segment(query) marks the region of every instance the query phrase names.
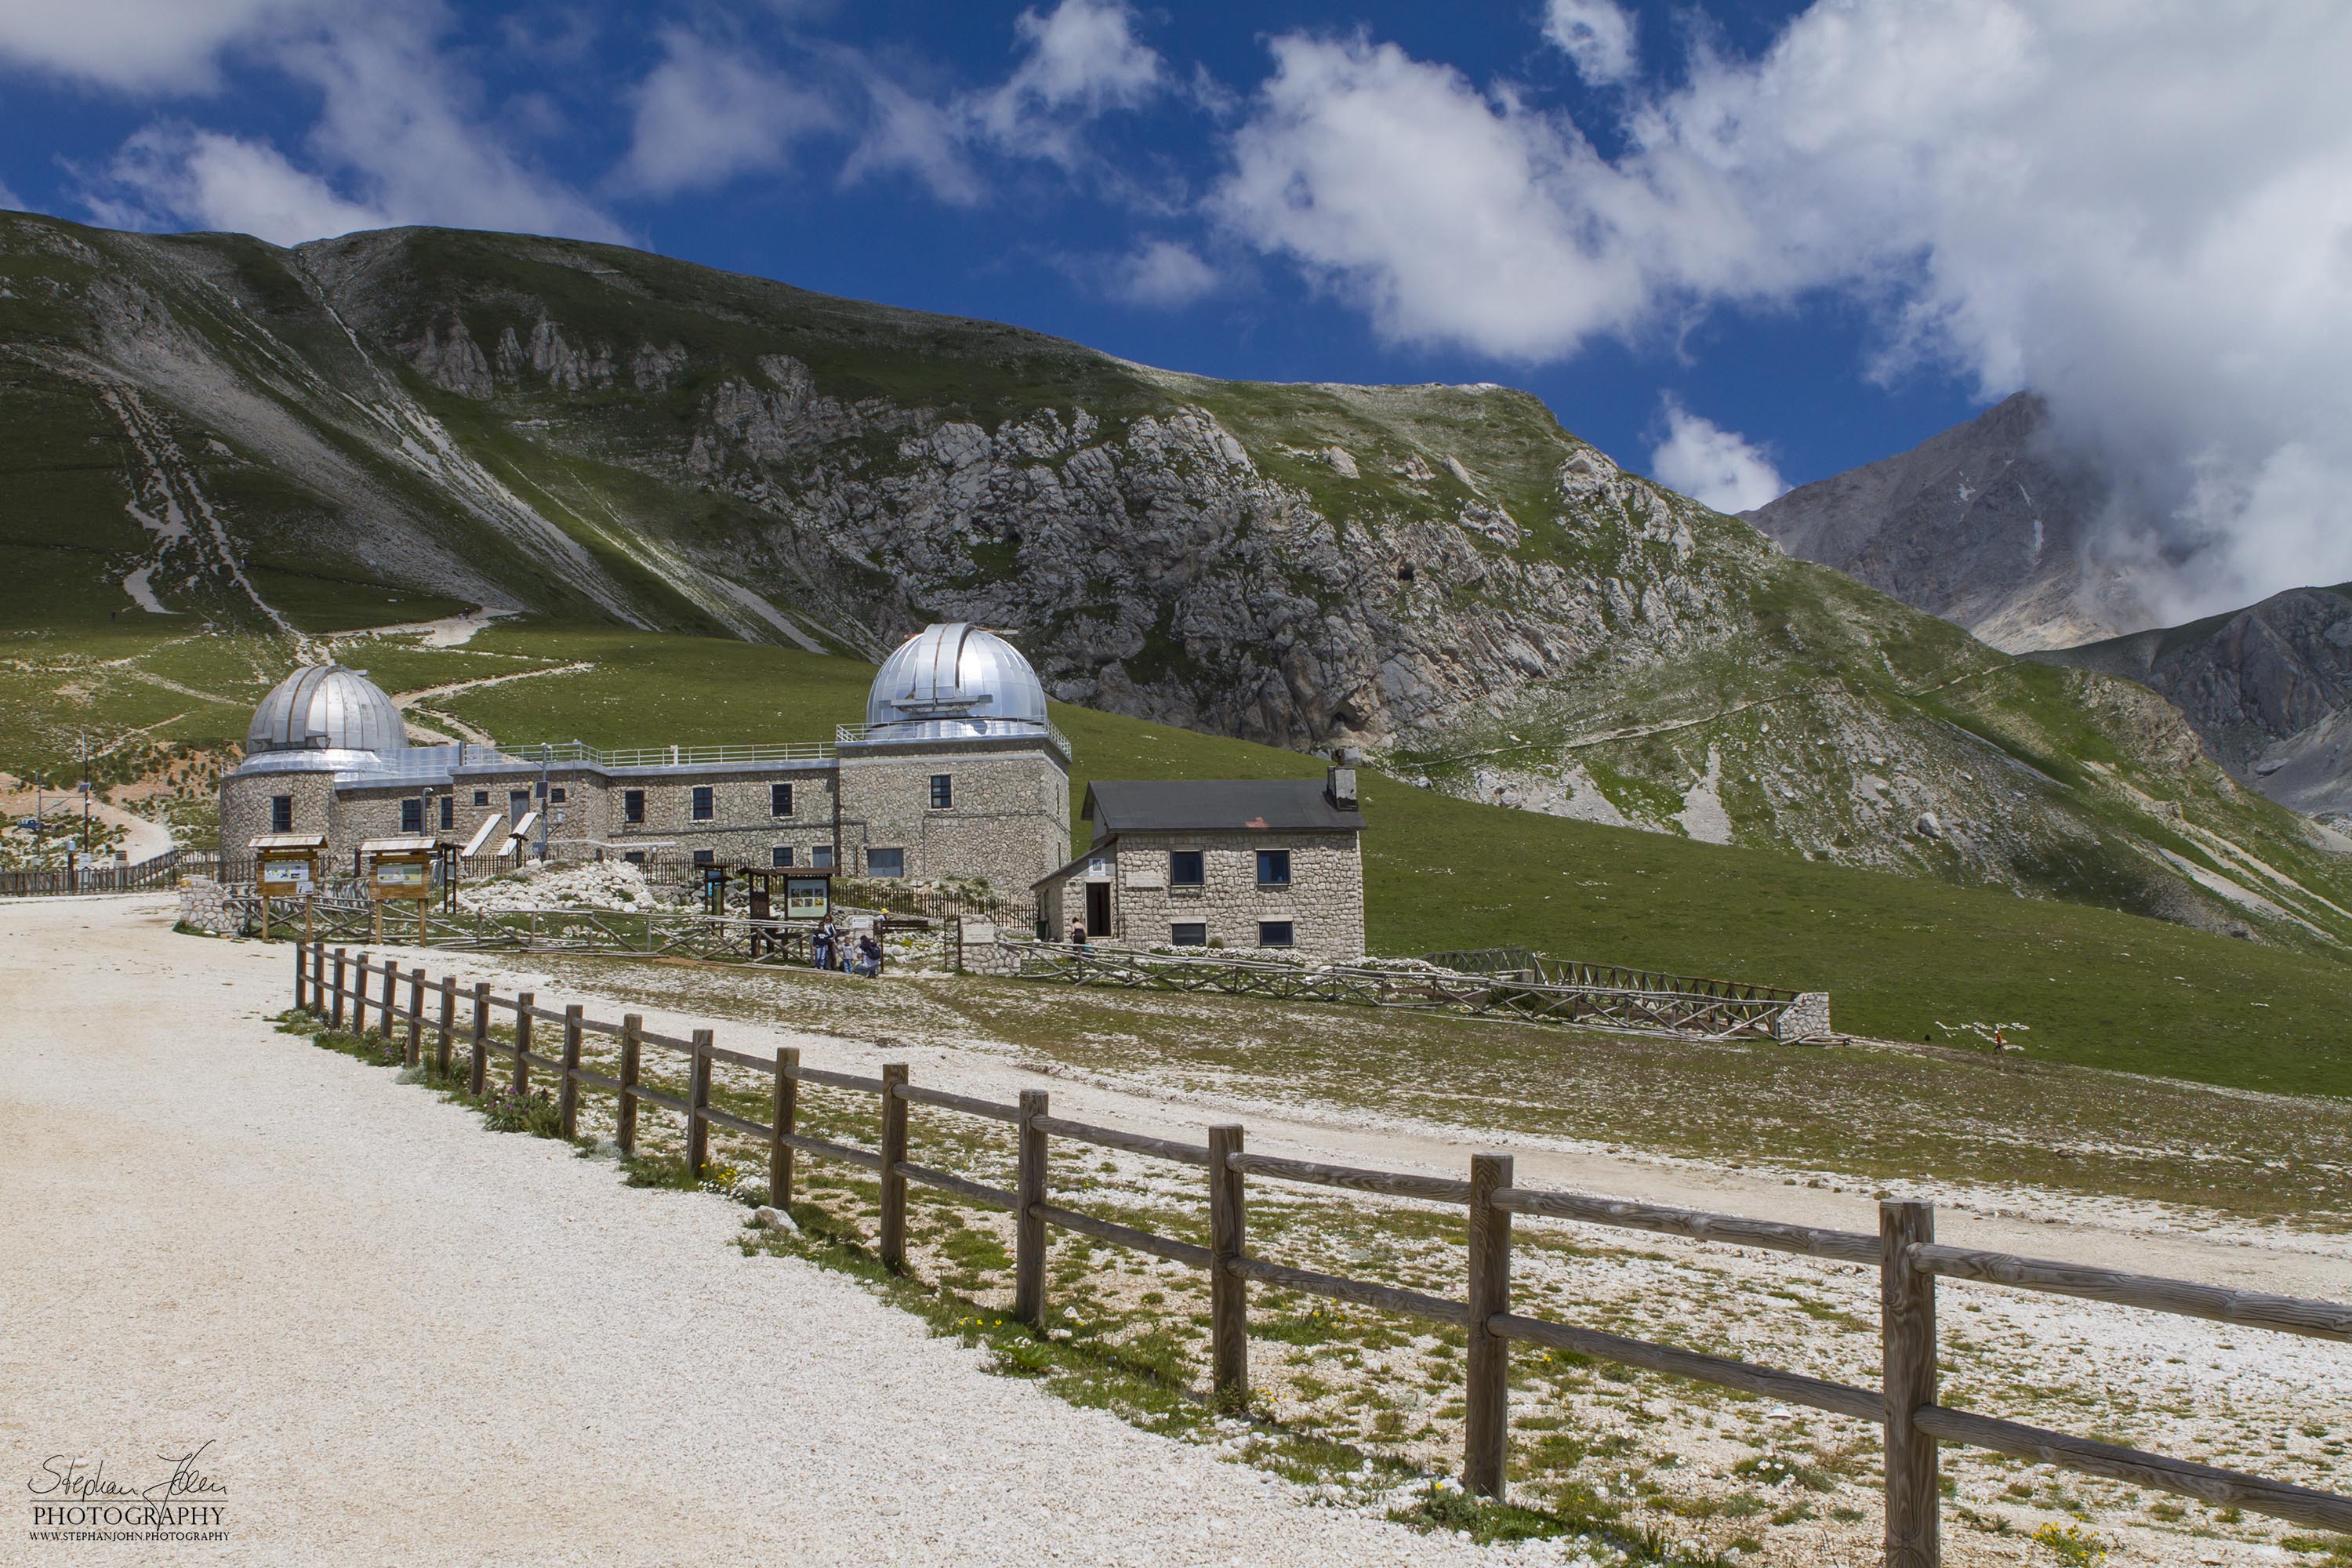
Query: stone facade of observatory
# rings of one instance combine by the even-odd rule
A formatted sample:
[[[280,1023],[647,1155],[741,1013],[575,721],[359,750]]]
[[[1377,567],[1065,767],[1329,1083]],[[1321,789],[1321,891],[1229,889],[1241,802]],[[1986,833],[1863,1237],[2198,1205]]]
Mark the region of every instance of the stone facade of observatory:
[[[864,723],[838,725],[831,742],[606,751],[578,742],[533,746],[409,745],[392,701],[360,672],[329,665],[299,668],[265,699],[249,731],[246,761],[222,782],[221,843],[232,855],[266,833],[325,833],[331,864],[347,866],[361,841],[423,832],[461,848],[485,834],[481,853],[496,852],[527,821],[529,851],[565,859],[685,854],[717,865],[832,868],[849,875],[982,879],[1001,889],[1024,889],[1066,856],[1070,747],[1048,719],[1042,685],[1019,650],[981,627],[953,623],[927,627],[890,655],[871,686]]]

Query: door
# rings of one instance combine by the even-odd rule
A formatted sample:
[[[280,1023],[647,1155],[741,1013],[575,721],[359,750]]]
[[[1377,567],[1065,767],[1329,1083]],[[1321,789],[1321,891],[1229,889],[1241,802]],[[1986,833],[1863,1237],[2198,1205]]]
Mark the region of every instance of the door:
[[[1110,913],[1110,898],[1111,887],[1108,882],[1090,882],[1086,885],[1086,927],[1088,937],[1108,937],[1111,934]]]
[[[509,820],[510,824],[520,823],[530,810],[531,794],[527,790],[510,791]]]

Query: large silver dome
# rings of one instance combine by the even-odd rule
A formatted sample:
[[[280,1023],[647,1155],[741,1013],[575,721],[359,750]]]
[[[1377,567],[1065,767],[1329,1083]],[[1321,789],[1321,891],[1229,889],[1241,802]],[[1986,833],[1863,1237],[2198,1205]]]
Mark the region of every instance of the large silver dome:
[[[1046,695],[1027,658],[1003,638],[967,622],[930,626],[901,645],[883,664],[870,689],[866,719],[875,739],[930,739],[994,733],[1043,733],[1047,726]]]
[[[246,749],[248,759],[273,753],[385,753],[407,748],[404,722],[392,699],[362,674],[337,664],[301,667],[271,690],[257,708],[248,730]]]

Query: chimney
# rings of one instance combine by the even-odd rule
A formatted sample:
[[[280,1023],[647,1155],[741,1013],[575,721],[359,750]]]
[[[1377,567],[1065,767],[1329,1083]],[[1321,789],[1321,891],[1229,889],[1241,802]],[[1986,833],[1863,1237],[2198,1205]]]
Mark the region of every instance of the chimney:
[[[1360,759],[1360,752],[1355,747],[1342,747],[1334,752],[1334,764],[1327,772],[1327,797],[1335,809],[1351,811],[1358,807],[1356,770]]]

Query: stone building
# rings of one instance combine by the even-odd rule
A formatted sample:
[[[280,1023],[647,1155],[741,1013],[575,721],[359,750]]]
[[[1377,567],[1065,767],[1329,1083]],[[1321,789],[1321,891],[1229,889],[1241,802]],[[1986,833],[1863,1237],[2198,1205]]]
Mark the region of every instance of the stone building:
[[[1079,922],[1089,937],[1131,945],[1288,950],[1318,962],[1352,961],[1365,952],[1360,830],[1352,759],[1345,756],[1320,784],[1312,780],[1095,781],[1088,788],[1082,813],[1097,830],[1087,851],[1035,883],[1040,932],[1062,939]]]
[[[488,854],[641,859],[656,852],[682,853],[701,863],[827,868],[867,877],[979,879],[1017,892],[1067,853],[1069,742],[1048,720],[1044,691],[1028,661],[1004,639],[974,626],[929,626],[891,654],[871,684],[864,723],[837,725],[833,742],[604,750],[576,742],[526,746],[410,745],[394,702],[360,672],[336,666],[304,667],[271,691],[255,713],[243,762],[221,784],[221,844],[233,856],[261,834],[325,833],[331,867],[348,867],[360,841],[420,832]]]

